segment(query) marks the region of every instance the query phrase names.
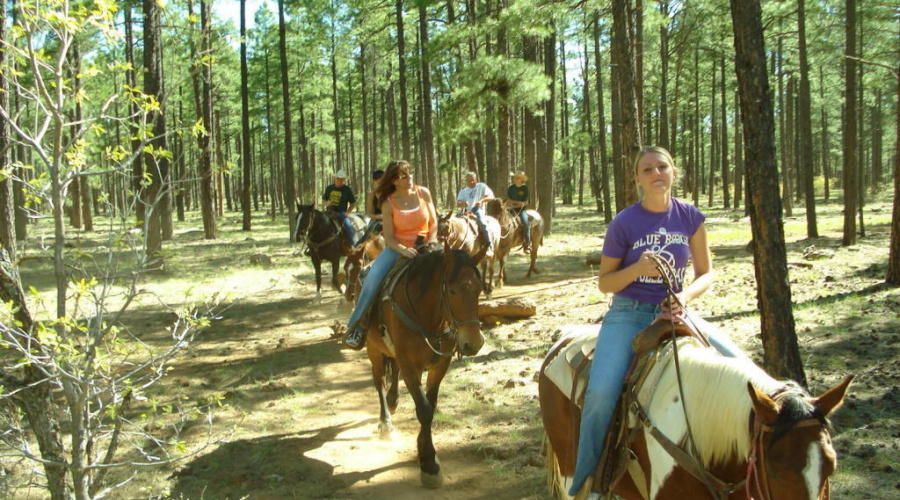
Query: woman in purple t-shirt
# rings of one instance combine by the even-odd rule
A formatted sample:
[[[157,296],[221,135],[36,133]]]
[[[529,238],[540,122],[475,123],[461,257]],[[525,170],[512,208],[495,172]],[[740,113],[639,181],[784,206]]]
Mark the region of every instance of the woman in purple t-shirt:
[[[614,294],[599,333],[583,408],[576,468],[569,494],[576,495],[586,479],[594,473],[602,452],[607,430],[632,357],[632,340],[637,333],[651,324],[661,312],[668,314],[681,314],[679,310],[671,311],[663,302],[667,296],[667,290],[652,255],[664,258],[675,271],[674,289],[681,303],[686,304],[710,288],[713,277],[711,256],[704,224],[705,216],[695,207],[672,197],[671,189],[678,172],[670,153],[662,147],[644,147],[635,158],[635,181],[642,195],[641,201],[621,211],[609,225],[603,248],[598,283],[600,291]],[[713,334],[709,341],[724,355],[732,357],[744,356],[729,339]],[[687,287],[683,286],[686,270],[690,260],[695,278]]]

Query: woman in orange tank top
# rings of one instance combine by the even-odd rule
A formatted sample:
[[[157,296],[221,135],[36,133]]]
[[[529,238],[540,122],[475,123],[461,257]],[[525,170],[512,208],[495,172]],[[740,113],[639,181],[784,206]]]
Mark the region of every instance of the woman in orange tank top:
[[[383,220],[383,235],[385,239],[386,248],[372,264],[365,279],[354,309],[348,321],[345,344],[354,349],[359,349],[364,345],[366,325],[361,321],[372,302],[383,280],[399,257],[414,258],[417,254],[415,243],[419,237],[423,237],[425,243],[436,242],[436,213],[430,192],[426,187],[416,185],[413,181],[412,168],[408,162],[401,160],[392,162],[386,170],[376,191],[377,198],[381,204]]]

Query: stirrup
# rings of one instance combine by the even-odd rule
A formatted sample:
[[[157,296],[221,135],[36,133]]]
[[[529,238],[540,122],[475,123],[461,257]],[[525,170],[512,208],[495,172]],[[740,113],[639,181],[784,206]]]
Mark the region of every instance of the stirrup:
[[[352,349],[356,350],[360,350],[365,344],[365,332],[363,328],[357,326],[350,330],[347,334],[344,339],[344,345]]]

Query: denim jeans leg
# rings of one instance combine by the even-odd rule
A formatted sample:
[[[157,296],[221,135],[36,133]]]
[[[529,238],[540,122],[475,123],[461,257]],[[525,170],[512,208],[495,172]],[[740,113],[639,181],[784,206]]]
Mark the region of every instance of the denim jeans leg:
[[[525,209],[519,210],[518,216],[523,226],[524,230],[525,237],[525,241],[530,244],[531,238],[531,228],[529,223],[529,219]]]
[[[345,215],[341,220],[345,231],[346,238],[350,245],[354,245],[355,241],[355,229],[350,217]]]
[[[361,290],[355,306],[347,323],[347,328],[351,329],[356,326],[363,314],[367,311],[375,297],[384,279],[391,269],[399,256],[399,255],[394,249],[387,247],[376,259],[372,264],[366,276]]]
[[[587,478],[593,474],[599,462],[604,445],[607,429],[612,419],[616,404],[624,383],[624,379],[633,357],[632,342],[634,336],[652,322],[656,313],[651,306],[643,307],[646,311],[634,308],[620,309],[614,305],[603,319],[594,355],[589,383],[587,388],[582,415],[575,471],[569,494],[574,496]]]
[[[489,247],[492,246],[492,242],[488,233],[485,219],[485,215],[482,206],[476,206],[470,211],[476,216],[476,221],[484,235],[485,242]]]

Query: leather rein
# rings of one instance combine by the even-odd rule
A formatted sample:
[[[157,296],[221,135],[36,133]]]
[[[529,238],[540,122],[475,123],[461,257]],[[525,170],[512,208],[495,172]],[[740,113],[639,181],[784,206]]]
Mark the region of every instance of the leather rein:
[[[441,332],[430,331],[423,326],[412,303],[409,288],[409,278],[408,269],[404,287],[404,295],[407,306],[411,312],[407,313],[391,296],[388,297],[393,311],[408,328],[418,333],[432,352],[438,356],[447,357],[452,357],[456,349],[446,353],[441,350],[441,342],[443,338],[450,336],[455,342],[458,338],[459,326],[480,323],[476,312],[475,318],[460,321],[454,313],[449,303],[446,270],[442,262],[442,268],[440,290],[440,312],[446,311],[446,316],[441,315],[441,324],[447,323],[447,327]],[[431,342],[432,337],[436,342],[436,347]]]
[[[685,404],[681,371],[675,334],[675,317],[670,317],[673,351],[680,399],[688,436],[689,453],[672,441],[655,427],[640,404],[636,400],[632,408],[638,418],[656,440],[683,469],[706,486],[713,499],[724,500],[730,495],[741,488],[745,488],[748,500],[754,500],[751,491],[751,486],[755,485],[760,496],[756,500],[775,500],[772,494],[769,478],[765,471],[767,464],[767,456],[765,452],[764,435],[773,433],[774,428],[762,422],[759,415],[754,412],[751,451],[748,461],[746,477],[736,484],[724,481],[709,472],[699,460]],[[669,304],[677,304],[682,311],[687,311],[674,292],[671,279],[674,275],[674,271],[669,263],[657,255],[653,255],[653,259],[667,287]],[[791,395],[800,395],[801,393],[788,387],[772,397],[777,402]],[[811,418],[794,423],[793,428],[821,425],[819,419]],[[830,496],[828,479],[826,479],[824,491],[819,500],[828,500]],[[709,346],[709,342],[696,327],[692,329],[701,336],[701,341]],[[684,319],[689,319],[685,314]]]

